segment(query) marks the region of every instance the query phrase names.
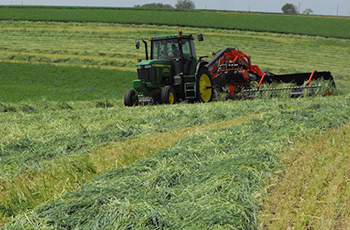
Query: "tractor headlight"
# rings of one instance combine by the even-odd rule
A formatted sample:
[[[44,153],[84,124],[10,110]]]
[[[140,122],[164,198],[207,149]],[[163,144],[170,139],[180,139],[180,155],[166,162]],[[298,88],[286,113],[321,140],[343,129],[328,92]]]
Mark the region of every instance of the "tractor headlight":
[[[151,69],[152,65],[145,65],[144,68],[147,69]]]

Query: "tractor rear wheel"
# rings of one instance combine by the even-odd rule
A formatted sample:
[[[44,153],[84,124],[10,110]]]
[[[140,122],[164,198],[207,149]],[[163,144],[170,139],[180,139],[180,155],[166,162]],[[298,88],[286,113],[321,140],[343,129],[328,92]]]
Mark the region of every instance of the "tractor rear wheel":
[[[135,90],[132,89],[127,91],[126,92],[124,96],[124,105],[128,107],[137,106],[138,104],[138,97]]]
[[[161,102],[164,104],[175,104],[177,102],[176,93],[175,89],[171,86],[168,85],[164,87],[161,92]]]
[[[205,68],[201,68],[197,76],[197,96],[200,102],[204,102],[204,103],[212,101],[214,97],[214,93],[212,79],[210,72]]]

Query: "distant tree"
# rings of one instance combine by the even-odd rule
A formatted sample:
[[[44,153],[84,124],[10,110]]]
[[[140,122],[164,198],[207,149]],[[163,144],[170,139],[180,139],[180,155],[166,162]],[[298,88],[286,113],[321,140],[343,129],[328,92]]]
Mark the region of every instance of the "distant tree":
[[[174,6],[178,9],[195,9],[195,3],[193,1],[189,0],[178,0],[176,5]]]
[[[298,12],[297,7],[295,5],[288,3],[286,3],[282,8],[282,12],[285,14],[297,14]]]
[[[312,10],[311,8],[308,8],[304,10],[303,13],[303,14],[307,14],[308,15],[314,12]]]
[[[173,9],[174,7],[169,4],[157,3],[151,3],[147,4],[141,5],[136,5],[133,7],[144,8],[158,8]]]

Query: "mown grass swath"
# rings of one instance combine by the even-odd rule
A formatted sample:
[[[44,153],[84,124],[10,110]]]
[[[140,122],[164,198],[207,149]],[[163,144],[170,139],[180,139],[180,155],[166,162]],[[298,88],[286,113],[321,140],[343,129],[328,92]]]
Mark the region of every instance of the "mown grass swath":
[[[81,189],[63,196],[56,200],[36,208],[32,213],[19,217],[12,223],[3,228],[8,229],[24,228],[45,229],[54,228],[63,229],[82,228],[86,229],[107,228],[112,226],[116,228],[137,228],[150,229],[159,228],[180,229],[191,227],[202,229],[225,229],[229,228],[252,229],[257,228],[257,214],[260,205],[259,198],[263,192],[262,186],[265,179],[272,175],[275,170],[281,166],[277,155],[287,143],[293,143],[296,137],[307,138],[313,132],[318,132],[333,127],[339,127],[350,121],[350,103],[349,96],[333,98],[320,98],[296,100],[270,101],[279,107],[275,113],[268,114],[239,125],[195,135],[164,151],[151,155],[146,159],[123,168],[114,170],[99,177],[84,185]],[[219,108],[222,103],[213,103],[205,107]],[[289,107],[298,102],[298,108]]]
[[[296,15],[270,14],[254,13],[209,11],[197,10],[190,11],[166,10],[139,10],[124,8],[77,8],[37,7],[0,7],[0,19],[17,20],[54,21],[98,22],[112,22],[138,24],[146,24],[169,25],[188,26],[214,28],[235,29],[287,33],[314,35],[330,37],[350,38],[350,33],[348,29],[350,26],[350,19],[343,17],[329,17]]]
[[[265,103],[257,102],[242,101],[238,106],[246,112],[243,114],[228,103],[219,104],[215,106],[194,105],[190,106],[185,104],[171,107],[164,106],[156,107],[142,107],[135,109],[124,109],[119,101],[109,101],[105,104],[109,105],[104,107],[104,101],[80,102],[55,102],[19,103],[1,103],[1,121],[4,125],[0,133],[1,139],[1,174],[3,178],[10,179],[12,175],[17,175],[29,169],[34,170],[42,160],[48,160],[58,156],[81,153],[87,153],[92,147],[111,142],[117,142],[142,134],[166,131],[171,128],[190,126],[237,118],[249,113],[264,112],[278,108],[278,103],[269,105]]]
[[[0,107],[2,112],[0,118],[3,127],[0,132],[0,154],[1,158],[0,167],[1,181],[0,185],[1,195],[0,209],[3,216],[10,217],[24,211],[32,208],[51,197],[50,189],[56,187],[59,183],[54,180],[46,180],[45,184],[25,183],[13,183],[29,178],[34,178],[38,175],[42,178],[49,178],[51,174],[46,176],[45,171],[52,172],[57,172],[66,179],[60,183],[67,184],[67,188],[53,189],[53,192],[68,190],[77,187],[96,174],[95,162],[89,162],[89,153],[109,143],[117,143],[141,135],[163,132],[176,128],[206,124],[217,121],[237,119],[244,115],[259,112],[265,112],[279,108],[279,103],[273,104],[268,104],[257,101],[253,103],[246,101],[242,101],[234,107],[229,103],[216,104],[209,107],[203,104],[191,105],[144,107],[132,109],[125,109],[120,101],[107,101],[73,102],[54,102],[44,101],[38,102],[2,103]],[[244,114],[237,110],[237,106],[244,110]],[[58,161],[49,161],[58,157]],[[32,191],[36,191],[34,197]]]

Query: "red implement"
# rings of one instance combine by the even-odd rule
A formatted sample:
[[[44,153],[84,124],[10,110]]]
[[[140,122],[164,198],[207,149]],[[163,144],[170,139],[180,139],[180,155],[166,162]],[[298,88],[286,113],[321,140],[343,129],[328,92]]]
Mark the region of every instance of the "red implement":
[[[310,73],[296,73],[292,74],[276,75],[272,73],[262,71],[257,65],[252,65],[251,61],[251,57],[245,54],[241,51],[235,48],[226,48],[221,50],[208,62],[206,66],[212,75],[213,79],[213,83],[216,88],[228,88],[229,94],[233,97],[242,91],[247,91],[251,92],[262,91],[260,88],[262,84],[270,84],[274,82],[281,83],[294,83],[297,87],[291,87],[279,88],[276,90],[292,90],[306,88],[317,88],[314,86],[308,86],[312,81],[323,80],[330,81],[332,86],[336,87],[333,78],[330,72],[318,72],[315,70]],[[273,89],[265,90],[266,91],[273,91]]]

